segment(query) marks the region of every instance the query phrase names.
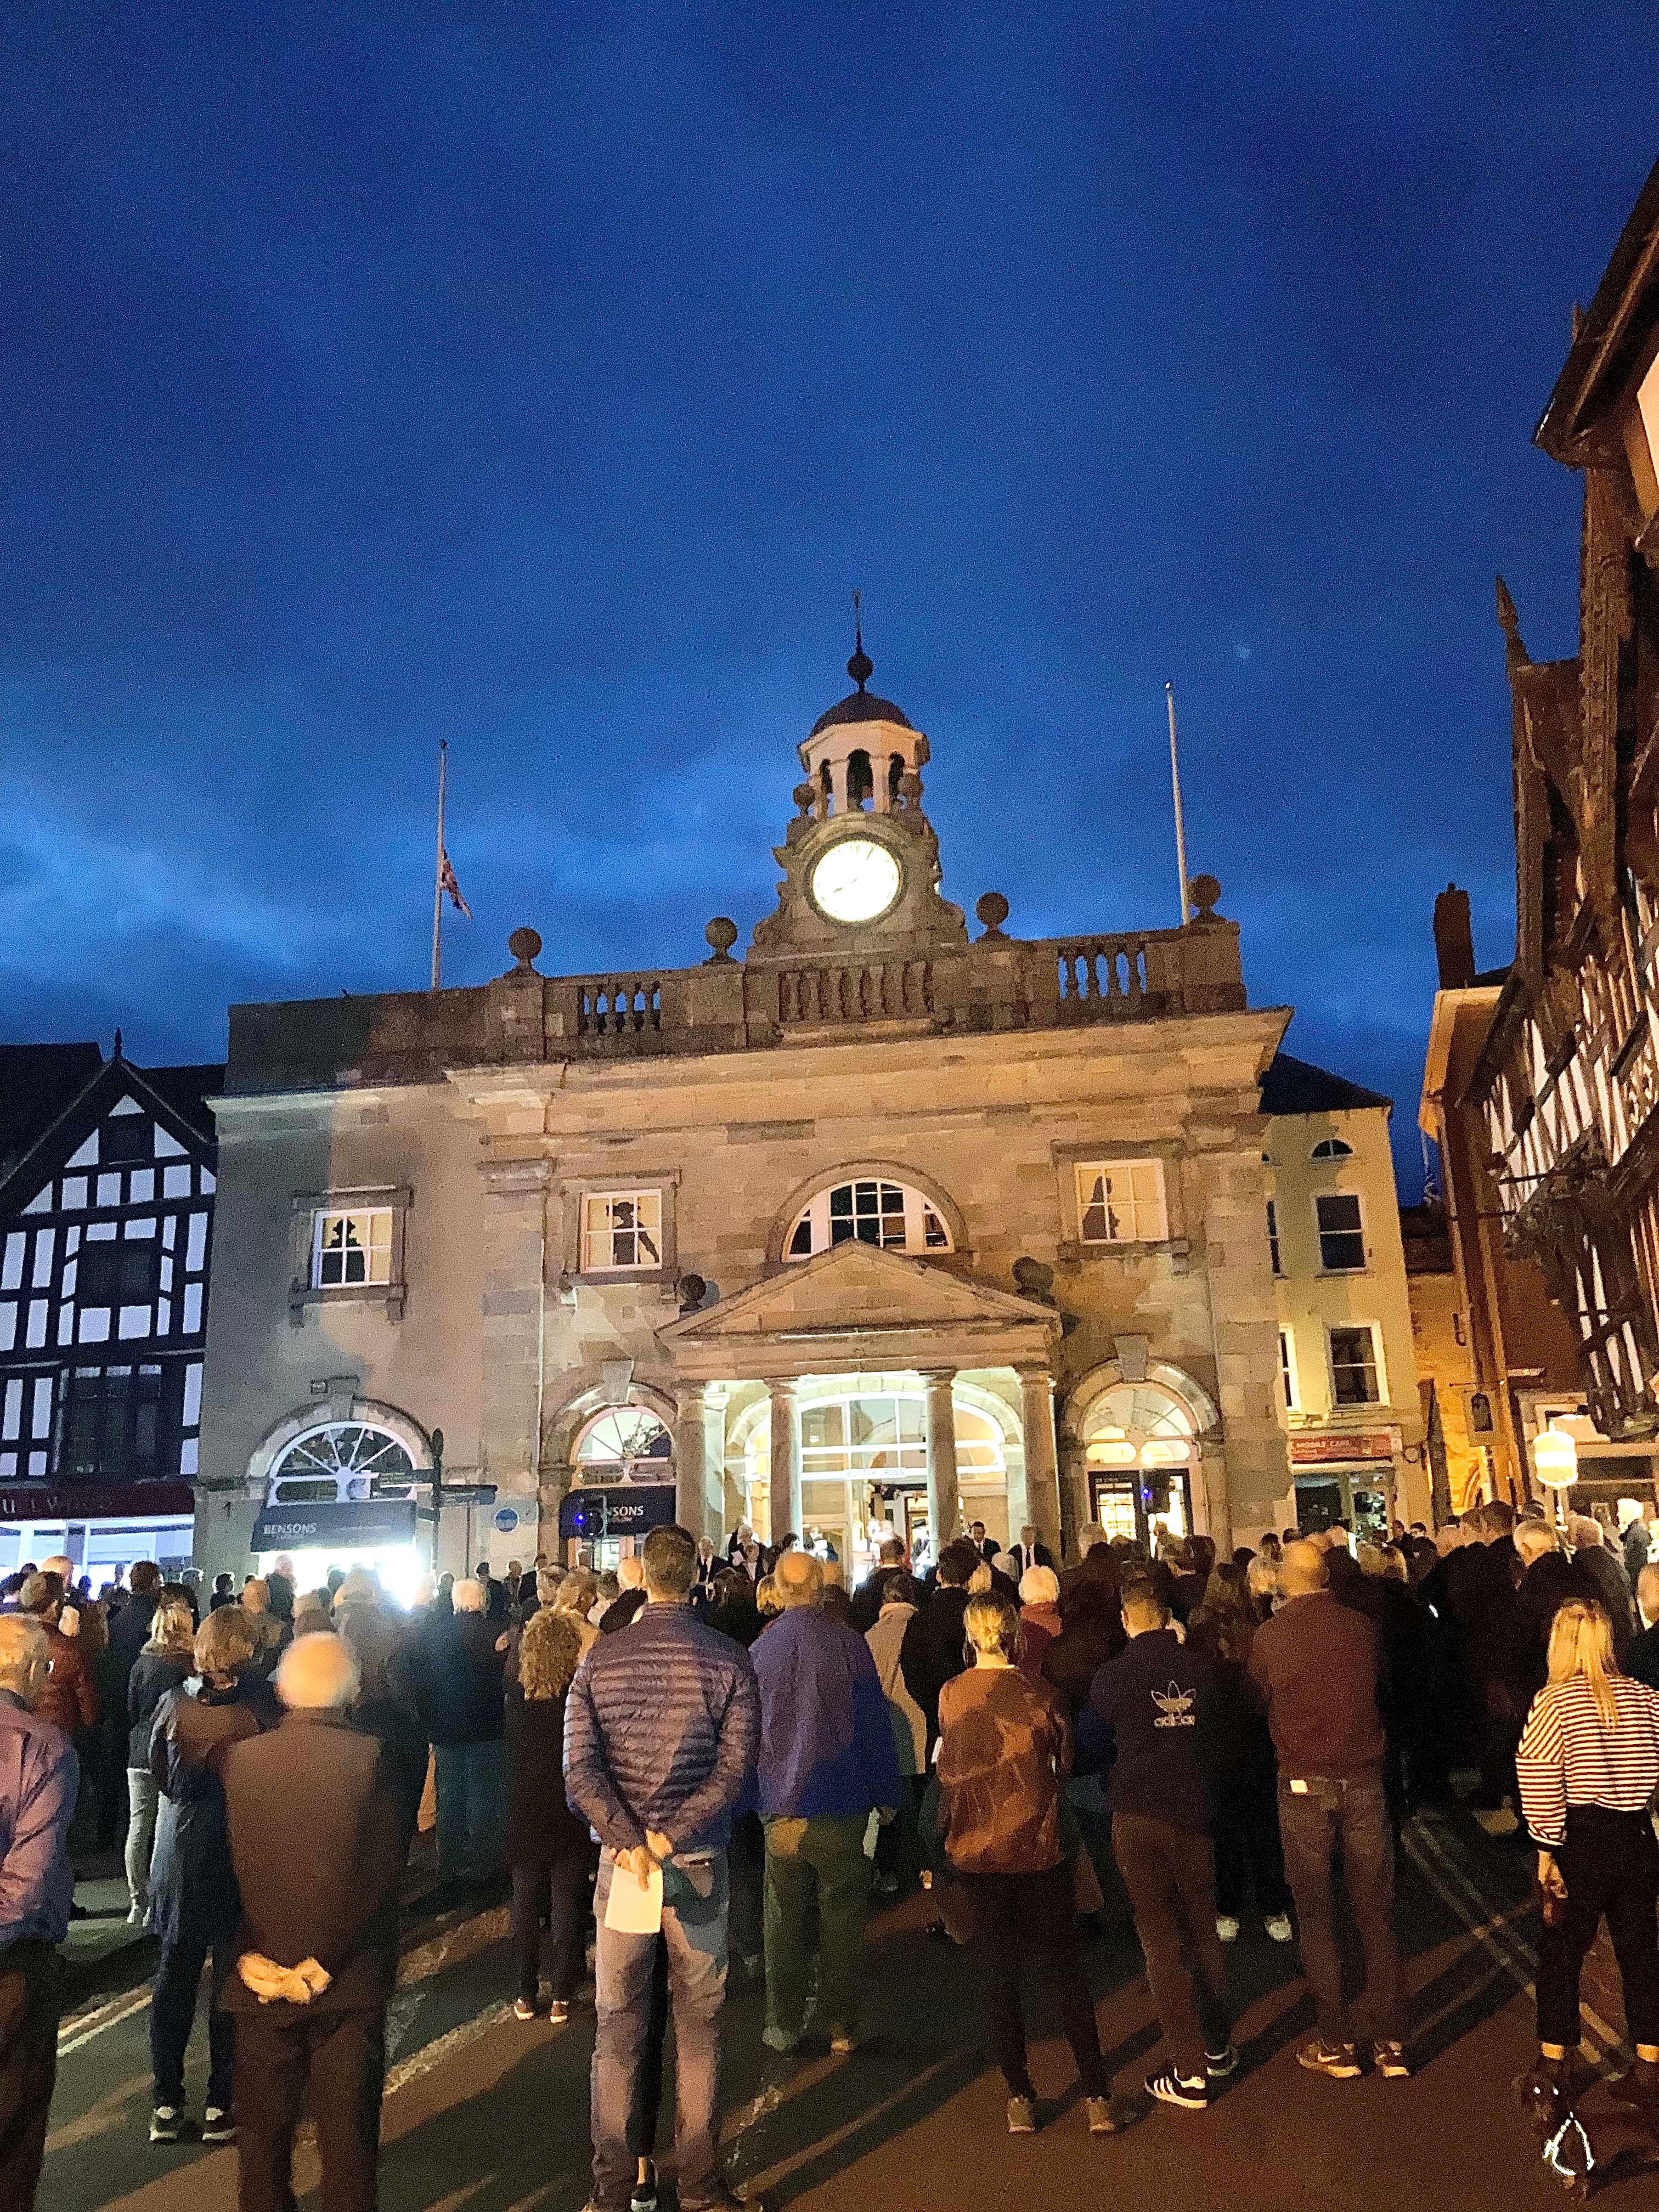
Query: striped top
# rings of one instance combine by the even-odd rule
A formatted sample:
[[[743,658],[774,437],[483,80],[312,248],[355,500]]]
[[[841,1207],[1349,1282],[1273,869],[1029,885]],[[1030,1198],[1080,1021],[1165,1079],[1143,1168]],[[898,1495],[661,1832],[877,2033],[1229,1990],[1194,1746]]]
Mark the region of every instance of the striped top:
[[[1606,1729],[1588,1681],[1581,1675],[1542,1688],[1532,1704],[1518,1747],[1516,1767],[1523,1816],[1533,1838],[1541,1848],[1556,1849],[1564,1842],[1568,1808],[1593,1805],[1617,1811],[1639,1812],[1659,1788],[1659,1693],[1626,1676],[1609,1677],[1619,1717],[1612,1731]]]

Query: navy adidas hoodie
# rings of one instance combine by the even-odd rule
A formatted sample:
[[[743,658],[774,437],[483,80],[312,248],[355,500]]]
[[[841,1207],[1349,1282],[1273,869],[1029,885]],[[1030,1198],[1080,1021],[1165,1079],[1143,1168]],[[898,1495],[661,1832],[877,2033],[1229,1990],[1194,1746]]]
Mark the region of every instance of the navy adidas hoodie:
[[[1208,1833],[1211,1825],[1208,1736],[1214,1678],[1208,1659],[1166,1628],[1134,1636],[1122,1653],[1097,1669],[1088,1698],[1092,1712],[1111,1732],[1116,1753],[1106,1779],[1110,1811],[1153,1819],[1194,1833]]]

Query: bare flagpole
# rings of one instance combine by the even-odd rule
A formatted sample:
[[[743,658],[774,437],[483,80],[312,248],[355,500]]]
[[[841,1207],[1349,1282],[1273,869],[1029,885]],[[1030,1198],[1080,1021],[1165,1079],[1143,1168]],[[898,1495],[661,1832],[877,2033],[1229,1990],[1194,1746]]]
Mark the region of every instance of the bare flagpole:
[[[441,988],[442,880],[445,858],[445,800],[447,774],[447,740],[441,740],[437,806],[436,848],[431,951],[431,989],[435,992]]]
[[[1181,784],[1179,772],[1176,714],[1172,682],[1165,682],[1168,715],[1176,854],[1180,886],[1181,918],[1183,927],[1190,922],[1192,915],[1188,886]]]

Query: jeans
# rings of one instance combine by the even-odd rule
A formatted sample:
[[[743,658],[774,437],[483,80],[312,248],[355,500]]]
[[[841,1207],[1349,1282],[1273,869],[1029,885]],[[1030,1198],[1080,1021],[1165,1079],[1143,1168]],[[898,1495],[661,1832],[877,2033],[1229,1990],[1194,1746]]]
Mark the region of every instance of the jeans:
[[[500,1740],[434,1747],[437,1796],[437,1842],[440,1874],[481,1881],[488,1881],[501,1869],[503,1856],[504,1747]]]
[[[1579,1988],[1583,1962],[1605,1914],[1621,1978],[1630,2040],[1638,2045],[1659,2045],[1659,1925],[1656,1922],[1656,1902],[1659,1900],[1659,1849],[1647,1811],[1620,1812],[1593,1805],[1568,1808],[1565,1843],[1555,1855],[1567,1887],[1566,1911],[1561,1924],[1540,1930],[1537,1987],[1538,2039],[1573,2051],[1580,2042]]]
[[[863,1925],[869,1890],[870,1864],[862,1850],[868,1814],[769,1819],[763,1822],[766,1840],[764,1913],[767,2000],[766,2042],[774,2048],[788,2049],[799,2039],[806,2006],[815,1939],[818,1960],[817,2010],[830,2028],[851,2032],[857,2027],[863,1959]]]
[[[662,1929],[676,2045],[675,2160],[680,2203],[685,2212],[702,2212],[719,2185],[716,2173],[720,2065],[719,2024],[726,1976],[729,1889],[725,1853],[670,1863],[665,1869]],[[591,2130],[593,2144],[592,2204],[600,2212],[620,2212],[629,2201],[636,2169],[628,2139],[651,2026],[653,1972],[659,1938],[612,1930],[604,1925],[616,1863],[613,1852],[602,1851],[595,1898],[598,1937],[596,1974],[597,2025],[591,2075]]]
[[[1394,1838],[1380,1773],[1350,1778],[1294,1778],[1280,1773],[1278,1807],[1286,1871],[1297,1905],[1302,1962],[1315,1995],[1319,2033],[1327,2040],[1345,2045],[1363,2036],[1382,2040],[1400,2040],[1403,2032],[1400,1957],[1393,1921]],[[1342,1999],[1340,1961],[1335,1940],[1333,1860],[1338,1850],[1365,1960],[1365,1988],[1350,2010]]]
[[[39,1939],[25,1939],[10,1945],[0,1970],[0,2205],[7,2212],[33,2208],[43,2159],[55,2078],[61,1996],[61,1960],[53,1947]]]
[[[1247,1888],[1253,1887],[1255,1908],[1265,1919],[1285,1913],[1290,1902],[1279,1831],[1275,1770],[1270,1762],[1254,1761],[1243,1768],[1218,1774],[1213,1789],[1216,1910],[1227,1917],[1240,1917]]]
[[[546,1914],[548,1966],[551,1998],[568,2002],[574,1996],[581,1978],[590,1869],[586,1856],[562,1858],[550,1864],[515,1863],[512,1866],[512,1936],[518,1969],[519,1995],[532,2003],[538,1996],[543,1945],[543,1914]]]
[[[1011,2095],[1035,2096],[1028,2067],[1019,1987],[1021,1960],[1034,1954],[1042,1959],[1042,1986],[1054,1990],[1084,2092],[1089,2097],[1108,2094],[1094,2007],[1083,1972],[1073,1899],[1075,1875],[1070,1859],[1045,1872],[962,1874],[957,1877],[971,1902],[974,1919],[973,1945],[980,1971],[993,2053]]]
[[[183,2106],[185,2057],[195,2018],[201,1976],[210,1948],[205,1941],[187,1939],[163,1945],[154,1986],[149,2031],[155,2106]],[[210,2073],[205,2102],[223,2110],[232,2106],[235,2032],[232,2014],[223,2008],[223,1996],[234,1963],[229,1948],[214,1947],[209,2018]]]
[[[240,2212],[295,2212],[292,2175],[294,2138],[307,2087],[321,2167],[321,2212],[376,2212],[380,2105],[385,2074],[385,2009],[319,2009],[277,2021],[264,2012],[242,2014],[239,2028],[237,2103]]]
[[[156,1821],[159,1791],[157,1784],[148,1769],[129,1767],[126,1771],[130,1812],[125,1849],[125,1871],[131,1907],[143,1911],[149,1901],[149,1874]]]
[[[1133,1913],[1156,2008],[1176,2069],[1188,2076],[1203,2074],[1205,2054],[1225,2050],[1231,2037],[1231,2017],[1226,1999],[1226,1955],[1215,1928],[1214,1863],[1210,1839],[1155,1819],[1121,1812],[1113,1817],[1113,1846]]]

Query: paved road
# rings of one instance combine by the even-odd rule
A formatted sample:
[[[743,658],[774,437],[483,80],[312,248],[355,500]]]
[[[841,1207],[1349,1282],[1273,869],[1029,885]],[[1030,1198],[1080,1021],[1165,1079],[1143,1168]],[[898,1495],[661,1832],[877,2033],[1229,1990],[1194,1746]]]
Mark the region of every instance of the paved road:
[[[1232,2212],[1559,2205],[1510,2100],[1509,2084],[1532,2056],[1531,1954],[1522,1856],[1459,1823],[1434,1821],[1413,1828],[1399,1885],[1419,2073],[1411,2083],[1334,2084],[1297,2069],[1292,2050],[1312,2021],[1295,1955],[1248,1929],[1235,1952],[1245,2068],[1206,2115],[1152,2111],[1118,2139],[1089,2141],[1053,2021],[1045,2017],[1033,2060],[1039,2089],[1055,2100],[1036,2138],[1011,2142],[1001,2130],[1002,2089],[983,2055],[969,1955],[923,1940],[920,1899],[884,1913],[871,1935],[871,2015],[883,2032],[849,2057],[810,2059],[772,2109],[759,2104],[761,1991],[735,1981],[726,2014],[732,2177],[746,2194],[814,2212],[995,2208],[1040,2212],[1099,2189],[1119,2212],[1212,2203]],[[572,2212],[585,2202],[590,2014],[559,2031],[511,2019],[504,1912],[454,1912],[415,1929],[392,2017],[381,2203],[387,2212]],[[46,2212],[234,2212],[234,2152],[150,2148],[144,2140],[149,2089],[143,1992],[112,1997],[67,2023],[41,2204]],[[1103,2039],[1120,2092],[1134,2093],[1157,2032],[1133,1939],[1118,1938],[1091,1954]],[[1637,2181],[1611,2202],[1659,2202],[1659,2185]],[[200,2112],[202,2056],[197,2051],[189,2088]],[[299,2176],[302,2191],[316,2190],[309,2158]]]

